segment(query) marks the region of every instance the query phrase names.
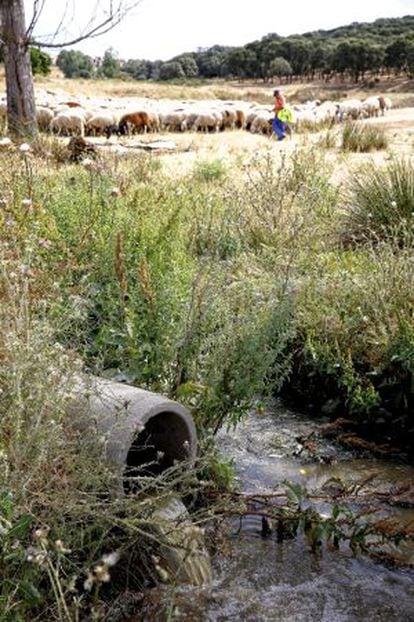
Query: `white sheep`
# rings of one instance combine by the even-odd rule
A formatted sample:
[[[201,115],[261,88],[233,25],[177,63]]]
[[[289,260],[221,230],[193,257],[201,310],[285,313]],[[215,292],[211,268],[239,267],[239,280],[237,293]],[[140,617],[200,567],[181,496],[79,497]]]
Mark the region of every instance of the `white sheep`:
[[[61,113],[54,117],[51,121],[49,126],[49,130],[53,133],[60,135],[70,136],[77,135],[84,136],[84,121],[81,115],[68,113]]]
[[[366,117],[370,118],[374,117],[378,117],[380,109],[380,105],[379,98],[375,96],[368,98],[362,102],[363,113]]]
[[[166,131],[178,131],[183,132],[187,129],[187,125],[186,116],[184,112],[180,111],[172,112],[160,115],[160,119],[161,125]]]
[[[257,113],[253,119],[250,124],[250,131],[253,133],[257,133],[269,135],[272,133],[272,123],[274,116],[271,112],[266,111],[262,111]]]
[[[192,128],[193,131],[214,132],[218,132],[221,123],[222,117],[220,113],[216,111],[209,112],[205,112],[198,115],[194,121]]]
[[[118,122],[116,117],[114,114],[106,113],[101,113],[97,112],[88,119],[85,125],[85,134],[92,136],[103,135],[107,129],[117,125]]]
[[[361,116],[363,111],[362,102],[356,98],[352,100],[346,101],[337,104],[337,117],[339,121],[347,120],[349,117],[353,120],[358,120]]]
[[[36,109],[36,118],[39,130],[43,131],[47,131],[49,129],[50,123],[54,117],[53,112],[50,108],[46,107],[38,106]]]

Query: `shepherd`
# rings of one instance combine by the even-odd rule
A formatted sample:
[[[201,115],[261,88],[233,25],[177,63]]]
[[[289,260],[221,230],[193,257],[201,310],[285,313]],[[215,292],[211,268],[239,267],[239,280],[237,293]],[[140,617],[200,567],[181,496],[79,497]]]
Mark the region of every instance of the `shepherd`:
[[[272,124],[273,130],[277,137],[278,141],[282,140],[286,137],[286,133],[292,134],[292,130],[291,126],[293,122],[293,118],[292,113],[289,108],[286,107],[285,97],[280,90],[276,89],[273,94],[274,98],[275,98],[274,107],[275,116]]]

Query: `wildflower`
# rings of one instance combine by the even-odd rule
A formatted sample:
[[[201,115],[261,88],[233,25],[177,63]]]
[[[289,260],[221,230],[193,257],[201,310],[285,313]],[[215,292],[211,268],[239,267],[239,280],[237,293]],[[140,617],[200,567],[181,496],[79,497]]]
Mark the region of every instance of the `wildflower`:
[[[157,461],[159,461],[163,459],[165,455],[165,452],[161,451],[157,451]]]
[[[394,201],[391,201],[391,206],[395,208],[396,206],[397,208],[397,203],[394,199]]]
[[[28,208],[32,206],[32,200],[30,199],[23,199],[21,203],[22,203],[22,206]]]
[[[46,546],[47,546],[48,542],[47,537],[49,532],[49,528],[47,527],[45,528],[39,528],[34,531],[33,536],[33,540],[40,542],[41,545]]]
[[[55,547],[57,551],[58,552],[62,554],[70,554],[71,552],[71,550],[64,547],[63,541],[59,539],[55,541]]]
[[[19,148],[20,151],[23,155],[27,153],[31,150],[31,146],[27,143],[22,143]]]
[[[25,552],[25,560],[30,563],[36,564],[40,566],[44,563],[47,557],[47,552],[38,548],[29,546]]]
[[[106,564],[99,564],[94,568],[93,572],[97,582],[106,583],[110,581],[110,576],[108,570],[108,568]]]
[[[102,559],[102,563],[108,567],[112,567],[113,566],[119,561],[120,555],[119,551],[115,551],[113,552],[103,556]]]
[[[117,187],[112,187],[110,191],[110,196],[114,198],[120,196],[121,192],[119,188]]]
[[[0,208],[5,208],[7,205],[7,200],[3,198],[1,198],[0,201]]]
[[[85,158],[81,161],[81,165],[85,168],[88,169],[92,168],[93,164],[93,160],[92,160],[89,158]]]
[[[88,572],[87,578],[84,582],[83,587],[85,591],[91,591],[94,584],[95,583],[95,579],[92,573],[90,572]]]
[[[51,242],[46,238],[41,238],[38,243],[38,246],[41,248],[45,248],[49,246],[50,246]]]

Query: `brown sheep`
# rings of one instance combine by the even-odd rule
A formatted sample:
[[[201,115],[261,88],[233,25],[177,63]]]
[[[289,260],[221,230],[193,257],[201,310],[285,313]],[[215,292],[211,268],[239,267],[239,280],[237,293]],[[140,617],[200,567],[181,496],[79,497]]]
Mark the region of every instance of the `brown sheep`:
[[[137,111],[139,112],[127,113],[121,117],[119,125],[119,133],[123,135],[131,133],[145,133],[148,131],[159,131],[159,117],[154,113],[143,111]]]

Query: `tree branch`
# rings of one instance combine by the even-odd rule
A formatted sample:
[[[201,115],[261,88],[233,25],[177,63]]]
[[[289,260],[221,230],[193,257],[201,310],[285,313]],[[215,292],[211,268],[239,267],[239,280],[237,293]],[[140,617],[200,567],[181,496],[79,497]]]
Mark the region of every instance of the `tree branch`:
[[[33,7],[33,14],[26,32],[26,39],[30,39],[31,35],[36,24],[44,8],[45,2],[47,0],[34,0]]]
[[[95,38],[108,32],[118,25],[125,17],[129,13],[140,4],[143,0],[133,0],[127,1],[123,0],[119,0],[114,8],[113,4],[113,0],[109,1],[109,10],[106,18],[95,25],[93,16],[87,24],[83,33],[72,39],[64,41],[54,42],[56,41],[47,42],[36,39],[37,38],[30,39],[30,45],[35,45],[44,48],[60,48],[70,46],[78,43],[86,39]],[[53,36],[53,40],[63,25],[64,18],[62,18],[58,28]],[[40,0],[36,0],[36,4],[41,1],[43,6],[45,0]],[[66,3],[65,13],[66,13],[68,3]],[[98,8],[99,3],[95,4]]]

